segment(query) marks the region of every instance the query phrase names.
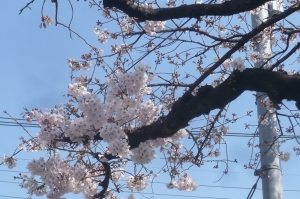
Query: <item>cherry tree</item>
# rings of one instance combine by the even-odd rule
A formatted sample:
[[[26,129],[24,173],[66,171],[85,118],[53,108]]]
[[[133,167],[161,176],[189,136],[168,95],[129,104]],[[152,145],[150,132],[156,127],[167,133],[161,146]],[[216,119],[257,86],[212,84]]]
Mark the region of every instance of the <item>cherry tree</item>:
[[[40,196],[45,195],[49,198],[61,198],[68,193],[82,193],[85,198],[116,198],[115,193],[125,190],[142,191],[151,184],[151,179],[159,176],[146,168],[148,164],[162,153],[166,165],[163,174],[170,178],[170,183],[166,184],[166,188],[192,192],[198,187],[186,169],[191,165],[199,167],[210,162],[223,163],[228,167],[228,162],[236,160],[217,160],[224,150],[221,146],[231,125],[240,121],[241,117],[248,117],[253,114],[251,109],[241,116],[229,113],[230,103],[246,91],[266,92],[270,98],[261,102],[269,111],[259,117],[258,125],[245,124],[245,128],[253,128],[253,138],[257,137],[257,126],[267,124],[266,116],[274,112],[279,122],[276,140],[286,133],[295,136],[295,129],[299,127],[300,91],[300,74],[290,63],[299,62],[300,58],[296,53],[300,45],[297,41],[300,29],[290,17],[300,9],[298,1],[278,1],[283,7],[283,12],[268,18],[254,29],[251,24],[251,15],[255,15],[262,9],[267,9],[271,1],[267,0],[241,0],[181,1],[171,0],[163,1],[121,0],[85,1],[86,6],[99,13],[99,20],[95,20],[94,34],[99,43],[91,44],[72,29],[71,23],[65,24],[59,21],[60,0],[45,1],[42,8],[41,28],[45,28],[52,24],[63,26],[69,31],[71,37],[78,36],[90,47],[91,51],[82,54],[80,59],[68,58],[68,64],[72,74],[67,96],[68,102],[63,105],[41,111],[38,107],[24,111],[23,116],[29,122],[37,121],[41,131],[35,136],[23,137],[19,149],[28,152],[46,150],[49,156],[31,160],[27,165],[30,175],[20,174],[21,187],[27,189],[29,194]],[[273,48],[271,54],[260,54],[254,51],[256,45],[264,39],[270,39]],[[12,168],[17,164],[14,155],[2,157],[2,164]],[[55,16],[49,17],[42,11],[48,2],[55,5]],[[257,169],[260,158],[259,154],[244,166],[248,169]],[[289,153],[282,152],[278,155],[286,162],[290,157]],[[69,0],[72,15],[80,14],[71,5],[77,3]],[[30,5],[37,2],[31,0],[19,12],[26,12]],[[141,168],[138,172],[126,167],[129,163]],[[284,100],[295,101],[295,107],[286,105]],[[279,118],[287,118],[289,123],[281,123]],[[295,154],[300,155],[300,148],[294,147]],[[92,71],[88,76],[78,71]],[[253,148],[260,146],[249,142],[249,146]],[[254,63],[260,63],[261,67],[255,68]],[[125,186],[120,180],[126,178]],[[128,198],[136,198],[132,193]],[[225,169],[224,174],[229,170]]]

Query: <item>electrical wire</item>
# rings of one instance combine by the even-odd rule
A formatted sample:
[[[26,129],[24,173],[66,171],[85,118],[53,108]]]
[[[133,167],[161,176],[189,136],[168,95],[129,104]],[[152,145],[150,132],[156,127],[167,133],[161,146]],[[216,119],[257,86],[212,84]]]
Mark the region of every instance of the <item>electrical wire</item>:
[[[18,182],[6,181],[0,181],[0,182],[5,183],[14,183],[21,184]]]
[[[10,196],[4,195],[0,195],[0,197],[11,198],[25,199],[29,199],[27,198],[20,197]]]
[[[197,198],[212,199],[231,199],[229,198],[223,198],[209,197],[193,196],[177,195],[172,194],[171,196],[171,194],[167,194],[153,193],[144,193],[134,192],[130,192],[124,191],[124,193],[133,193],[145,195],[149,194],[154,195],[161,195],[177,197],[190,198]],[[10,196],[0,195],[1,197],[12,198],[24,199],[28,199],[29,198],[18,197]]]
[[[11,118],[7,117],[0,117],[0,119],[2,119],[13,120]],[[21,120],[28,121],[26,119],[22,118],[13,118],[16,120]],[[35,121],[37,120],[32,120]]]
[[[226,134],[225,137],[240,137],[246,138],[259,137],[257,136],[252,134],[246,133],[234,133],[230,132]],[[22,127],[18,124],[13,122],[6,122],[0,121],[0,126],[7,126],[18,127]],[[21,123],[23,127],[30,128],[39,128],[41,127],[37,124],[33,124]],[[283,135],[279,137],[283,139],[291,139],[296,138],[300,139],[300,136],[284,135]],[[198,135],[197,133],[193,133],[193,135],[197,136]]]
[[[180,195],[172,194],[154,193],[146,193],[134,192],[122,191],[125,193],[135,193],[143,195],[151,194],[152,195],[172,196],[175,197],[192,198],[217,199],[230,199],[228,198],[220,198],[205,196],[196,196]],[[253,188],[239,187],[221,186],[209,185],[198,185],[198,187],[202,187],[217,188],[222,188],[239,189],[251,189],[252,192]],[[0,183],[10,183],[19,184],[19,182],[5,181],[0,181]],[[282,190],[285,192],[300,192],[300,190]],[[24,199],[20,197],[8,196],[0,195],[0,196],[10,198],[19,198]],[[165,184],[167,183],[161,182],[151,182],[154,183],[161,184]],[[256,185],[254,189],[261,190],[261,188],[256,188]],[[251,194],[251,192],[250,192],[251,196],[250,199],[251,198],[254,192]],[[0,170],[1,171],[8,171],[6,170]],[[21,172],[19,171],[13,171],[16,172]],[[254,184],[257,185],[257,182]],[[125,181],[124,179],[123,181]],[[249,199],[249,195],[248,197]]]
[[[222,172],[223,174],[223,171],[215,170],[201,170],[193,169],[189,169],[189,171],[205,172],[212,172],[217,173]],[[230,173],[246,174],[253,174],[253,172],[238,172],[230,171]],[[25,161],[30,161],[33,159],[20,158],[16,158],[14,159]],[[149,166],[146,167],[148,168],[157,169],[161,169],[161,167]],[[296,174],[282,174],[285,175],[291,175],[300,176],[300,175]],[[125,166],[128,167],[135,167],[133,166],[127,165],[129,166]]]
[[[202,169],[204,170],[193,169],[189,169],[189,171],[205,172],[222,173],[223,173],[223,171],[217,170],[210,170]],[[239,174],[251,174],[252,176],[253,172],[239,172],[231,171],[228,173]],[[284,176],[300,176],[300,174],[286,173],[281,174]],[[0,171],[15,172],[27,173],[25,171],[21,171],[5,170],[1,170],[0,168]],[[15,158],[17,160],[26,161],[30,161],[33,159],[19,158]],[[149,166],[147,166],[147,168],[152,169],[161,169],[161,167]],[[129,165],[127,166],[125,167],[134,167]]]
[[[31,127],[40,128],[39,124],[24,123],[20,122],[18,125],[16,122],[12,122],[2,121],[0,120],[0,126],[11,126],[22,127],[19,124],[20,124],[24,127]],[[236,133],[230,132],[225,135],[225,136],[232,137],[257,137],[259,136],[249,133]],[[300,140],[300,135],[296,136],[290,135],[283,135],[279,137],[285,139],[299,138]],[[194,131],[190,131],[194,134],[193,135],[197,136],[199,131],[192,130]],[[11,118],[5,117],[0,117],[0,119],[10,120],[12,120]],[[14,119],[19,120],[26,121],[26,119],[16,118]],[[34,121],[36,121],[35,119]]]
[[[217,188],[234,189],[239,189],[248,190],[252,188],[242,187],[230,186],[226,186],[210,185],[201,184],[196,186],[200,187]],[[293,190],[292,189],[290,190],[284,190],[282,191],[289,192],[300,192],[300,190],[295,190],[297,189]],[[5,183],[18,183],[19,185],[19,182],[7,181],[0,181],[0,182]],[[166,184],[166,182],[152,182],[150,183],[157,184]],[[23,173],[28,173],[30,172],[26,172],[16,171],[14,172]],[[262,190],[261,188],[257,188],[257,190]],[[123,180],[121,181],[125,181],[127,180]],[[4,171],[2,170],[0,170],[0,171]]]
[[[0,117],[0,119],[9,120],[11,121],[6,121],[0,120],[0,126],[11,126],[22,127],[19,125],[22,125],[24,127],[38,127],[39,129],[39,124],[33,123],[27,123],[29,122],[24,123],[23,121],[27,121],[26,119],[14,118],[15,120],[20,121],[22,122],[18,122],[18,123],[14,121],[13,120],[13,119],[6,117]],[[36,122],[36,120],[33,120],[33,122]]]
[[[155,193],[148,193],[136,192],[122,191],[125,193],[134,193],[144,195],[155,195],[170,196],[180,197],[189,198],[187,197],[192,198],[198,198],[213,199],[233,199],[231,198],[225,198],[209,197],[209,196],[207,197],[203,196],[205,197],[199,196],[193,196],[181,195],[171,194]]]
[[[0,172],[6,172],[19,173],[31,173],[29,172],[21,171],[7,170],[2,170],[1,168]]]
[[[0,121],[0,123],[7,124],[18,124],[16,122],[12,122]],[[19,124],[26,125],[33,125],[38,126],[38,124],[25,123],[19,122],[18,126]]]
[[[162,195],[168,196],[183,197],[201,198],[214,199],[230,199],[228,198],[219,198],[213,197],[215,198],[209,197],[191,196],[179,195],[167,194],[151,193],[140,193],[142,194]],[[221,186],[205,185],[197,185],[200,187],[220,188],[240,189],[250,189],[252,188],[240,187]],[[257,136],[247,133],[229,133],[225,136],[238,137],[257,137]],[[0,126],[17,126],[21,126],[15,122],[12,122],[0,121]],[[25,127],[30,127],[39,128],[39,125],[37,124],[23,123],[21,122],[19,123]],[[0,170],[0,171],[9,172],[28,173],[30,172],[16,171],[4,170]],[[0,195],[2,197],[13,198],[15,198],[26,199],[21,197],[8,196]],[[283,138],[294,138],[294,136],[284,135],[280,137]],[[0,181],[0,182],[5,183],[20,183],[18,182],[4,181]],[[300,192],[300,190],[285,190],[283,191],[294,192]],[[12,120],[11,119],[11,118],[4,117],[0,117],[0,119]],[[17,158],[20,160],[31,160],[29,159],[25,159]],[[26,119],[15,119],[18,120],[26,121]],[[155,183],[160,183],[164,184],[166,183],[160,182],[152,182]],[[193,133],[193,135],[197,135],[197,133]],[[295,137],[300,138],[300,135]],[[241,173],[248,173],[246,172],[238,172]],[[129,193],[134,193],[134,192],[128,192]],[[140,194],[139,192],[135,192],[136,193]],[[194,132],[198,132],[196,131],[191,131]]]
[[[39,128],[39,125],[37,124],[30,124],[22,123],[18,124],[11,122],[4,122],[0,121],[0,126],[12,126],[21,127],[20,124],[24,127],[32,127]]]

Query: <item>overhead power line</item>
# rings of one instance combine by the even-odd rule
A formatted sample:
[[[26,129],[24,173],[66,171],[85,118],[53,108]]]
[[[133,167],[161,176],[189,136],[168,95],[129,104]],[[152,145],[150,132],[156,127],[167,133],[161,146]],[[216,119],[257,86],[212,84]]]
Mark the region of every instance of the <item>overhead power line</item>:
[[[19,123],[13,122],[0,121],[0,125],[13,125],[20,126],[20,123],[22,125],[31,126],[35,126],[39,127],[39,125],[37,124],[26,123],[20,122]]]
[[[21,127],[20,124],[24,127],[31,127],[40,128],[39,124],[35,123],[36,124],[30,123],[19,122],[19,124],[15,122],[11,122],[3,121],[0,120],[0,126],[12,126]],[[252,134],[254,133],[238,133],[230,132],[225,135],[225,136],[232,137],[249,137],[249,138],[253,137],[257,137],[259,136]],[[300,139],[300,135],[295,136],[291,135],[283,135],[279,137],[283,139],[289,139],[296,138]],[[194,131],[190,131],[194,134],[192,135],[198,135],[198,133],[199,131],[192,130]],[[11,118],[5,117],[0,117],[0,119],[12,120]],[[19,120],[26,121],[26,119],[16,118],[14,119]],[[37,120],[32,120],[35,121]]]
[[[20,123],[23,127],[38,127],[40,126],[36,123],[30,123],[26,122],[27,120],[23,118],[12,118],[14,119],[7,117],[0,117],[1,120],[2,118],[2,122],[0,119],[0,126],[13,126],[20,127]],[[18,123],[15,121],[13,120],[17,120],[18,122]],[[33,122],[36,122],[36,120],[33,120]],[[8,120],[10,121],[7,121]]]
[[[247,190],[252,189],[247,187],[230,186],[226,186],[210,185],[201,184],[196,186],[201,187],[217,188],[232,189],[242,189]],[[21,182],[7,181],[0,181],[0,183],[13,183],[18,184]],[[283,190],[286,192],[300,192],[300,190],[294,190],[290,189],[292,190]],[[159,184],[165,184],[168,182],[152,182],[150,183]],[[28,172],[24,172],[18,171],[18,173],[30,173]],[[259,190],[261,190],[261,188],[256,188]],[[121,181],[125,181],[127,180],[123,180]],[[0,171],[2,171],[1,169]]]
[[[12,120],[12,118],[6,117],[0,117],[0,119],[3,119]],[[22,120],[26,121],[26,119],[22,118],[13,118],[16,120]],[[35,121],[37,120],[32,120]]]
[[[28,198],[20,197],[10,196],[4,195],[0,195],[0,197],[11,198],[25,199],[29,199]]]
[[[37,124],[23,123],[18,124],[14,122],[6,122],[0,121],[0,126],[8,126],[17,127],[21,127],[20,124],[22,124],[22,127],[31,128],[39,128],[41,127]],[[259,137],[253,134],[247,133],[234,133],[230,132],[226,134],[225,137],[243,137],[248,138],[257,137],[257,138]],[[300,136],[287,135],[283,135],[279,137],[283,139],[291,139],[296,138],[300,139]],[[194,136],[198,135],[197,133],[193,133]],[[195,132],[194,130],[193,132]]]
[[[204,197],[200,196],[193,196],[183,195],[171,194],[155,193],[150,193],[136,192],[122,191],[125,193],[132,193],[146,195],[155,195],[168,196],[189,198],[197,198],[212,199],[233,199],[231,198],[223,198],[211,197],[207,196],[209,197],[203,196]]]

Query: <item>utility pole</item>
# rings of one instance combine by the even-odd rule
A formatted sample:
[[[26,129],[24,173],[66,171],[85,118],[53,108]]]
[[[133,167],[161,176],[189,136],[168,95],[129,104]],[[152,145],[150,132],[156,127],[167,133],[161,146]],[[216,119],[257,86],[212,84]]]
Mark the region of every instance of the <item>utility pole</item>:
[[[271,113],[264,107],[263,107],[261,102],[268,97],[265,93],[257,92],[256,100],[258,116],[260,117],[265,116],[264,118],[269,122],[266,124],[259,124],[259,138],[260,146],[261,168],[255,171],[255,175],[261,175],[263,196],[263,199],[283,199],[282,176],[280,161],[279,156],[279,144],[276,138],[278,138],[278,132],[276,132],[277,126],[278,128],[277,119],[275,113]],[[264,8],[260,10],[258,15],[252,15],[252,23],[253,29],[259,25],[268,18],[273,16],[281,11],[280,6],[276,1],[272,1],[269,5],[265,5]],[[256,49],[254,50],[259,53],[261,57],[267,54],[271,54],[271,44],[269,38],[264,38],[260,36],[261,42],[255,45]],[[263,58],[258,62],[255,65],[256,68],[261,66],[267,59]],[[263,67],[266,69],[271,65],[267,64]]]

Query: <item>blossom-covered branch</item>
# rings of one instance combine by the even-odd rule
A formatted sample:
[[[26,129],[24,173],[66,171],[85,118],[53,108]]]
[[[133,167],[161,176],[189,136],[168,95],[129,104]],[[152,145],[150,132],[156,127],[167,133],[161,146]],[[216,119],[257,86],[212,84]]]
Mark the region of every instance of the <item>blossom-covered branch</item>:
[[[284,72],[284,62],[300,62],[300,56],[294,56],[300,44],[291,45],[299,35],[299,28],[291,22],[290,15],[298,11],[300,4],[294,1],[288,1],[281,13],[259,21],[260,25],[254,28],[249,21],[250,16],[272,8],[270,0],[223,0],[202,2],[198,1],[190,5],[174,0],[148,2],[136,0],[106,0],[100,1],[90,0],[89,5],[90,9],[96,7],[101,13],[94,29],[99,43],[92,45],[68,26],[58,21],[57,22],[82,39],[92,50],[81,55],[81,59],[68,58],[68,64],[72,71],[71,81],[68,87],[67,102],[44,111],[38,108],[26,109],[22,116],[29,122],[36,121],[40,127],[38,134],[29,140],[23,137],[19,148],[25,152],[47,150],[49,158],[33,159],[27,166],[31,176],[21,175],[17,178],[22,179],[21,187],[28,189],[28,194],[41,196],[46,194],[48,198],[60,198],[67,193],[82,193],[86,199],[95,198],[116,198],[115,193],[127,188],[131,191],[142,191],[149,186],[151,179],[159,176],[145,167],[158,156],[166,166],[159,171],[167,172],[170,179],[166,188],[176,188],[181,191],[195,191],[198,185],[186,172],[190,165],[202,166],[206,161],[216,162],[214,168],[218,168],[218,163],[223,162],[226,166],[224,174],[228,173],[229,162],[238,162],[228,158],[226,150],[221,159],[206,159],[220,157],[226,144],[224,137],[229,134],[229,126],[245,116],[251,116],[252,110],[242,116],[229,112],[230,104],[245,91],[263,92],[270,96],[260,101],[267,113],[260,115],[254,126],[268,124],[265,116],[270,113],[296,119],[296,125],[291,121],[286,133],[295,132],[295,127],[300,126],[299,117],[291,108],[287,114],[278,114],[280,107],[285,106],[283,100],[291,100],[296,102],[296,107],[300,110],[300,80],[299,71]],[[272,46],[272,53],[263,53],[256,51],[256,45],[267,40]],[[4,156],[1,163],[11,168],[16,165],[15,157]],[[54,20],[43,14],[41,27],[48,27]],[[255,168],[260,159],[256,155],[244,168]],[[78,71],[93,69],[85,75],[73,76]],[[289,158],[288,153],[281,152],[277,154],[285,161]],[[280,124],[274,131],[283,133],[284,126]],[[120,180],[123,176],[127,178],[126,187],[122,186]],[[125,166],[132,163],[135,167],[132,171]],[[76,14],[70,1],[72,16]],[[270,66],[268,71],[261,68],[266,65]],[[260,68],[253,68],[255,64],[259,64]],[[250,128],[251,124],[245,124],[245,128]],[[295,69],[290,63],[287,68]],[[253,137],[257,136],[258,132],[253,132]],[[300,149],[294,148],[298,155]],[[277,4],[282,5],[282,1],[278,0]],[[59,10],[64,10],[63,3]],[[31,1],[25,7],[30,5],[35,1]],[[248,145],[255,147],[253,142]],[[61,156],[58,151],[64,152]]]
[[[157,121],[150,125],[139,128],[130,133],[127,134],[129,139],[129,145],[133,148],[137,147],[139,143],[150,139],[163,138],[169,137],[175,134],[180,129],[189,126],[189,121],[203,114],[207,114],[212,110],[221,108],[230,102],[234,100],[246,90],[253,91],[264,92],[268,94],[274,103],[280,103],[283,99],[296,101],[296,105],[300,111],[300,94],[299,90],[300,86],[300,75],[289,75],[285,73],[274,72],[261,69],[245,69],[243,72],[235,71],[222,83],[218,86],[214,88],[211,86],[206,86],[200,87],[196,96],[191,95],[182,97],[173,105],[172,109],[168,115],[160,118]]]

